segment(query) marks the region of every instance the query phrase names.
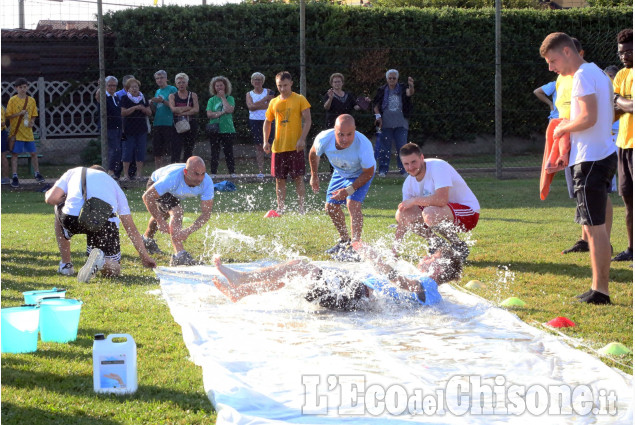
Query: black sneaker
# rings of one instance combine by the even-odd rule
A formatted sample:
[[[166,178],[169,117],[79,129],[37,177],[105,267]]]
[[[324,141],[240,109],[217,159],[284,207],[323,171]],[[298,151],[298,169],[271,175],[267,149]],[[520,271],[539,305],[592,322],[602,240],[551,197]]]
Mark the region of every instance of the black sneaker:
[[[613,258],[612,257],[612,261],[620,262],[621,261],[633,261],[633,253],[632,249],[628,248],[627,249],[619,253]]]
[[[145,247],[149,254],[163,254],[163,251],[161,251],[156,242],[153,238],[147,238],[144,236],[142,236],[143,241]]]
[[[604,294],[598,291],[592,290],[590,294],[583,298],[579,298],[579,302],[582,302],[591,304],[602,305],[611,304],[610,296]]]
[[[39,183],[43,183],[45,182],[45,178],[39,173],[41,172],[36,172],[34,176],[36,181]]]
[[[19,186],[19,180],[16,174],[12,178],[11,183],[11,187],[16,188],[20,187]]]
[[[452,244],[452,248],[460,257],[463,263],[464,262],[465,262],[469,256],[470,250],[466,242],[462,241],[460,241],[460,242]]]
[[[351,246],[350,244],[350,240],[342,241],[341,239],[336,245],[329,249],[325,251],[325,253],[330,255],[334,255],[338,253],[342,250],[347,248]]]
[[[588,242],[581,239],[577,241],[576,241],[573,246],[569,248],[562,251],[562,254],[565,254],[577,252],[587,252],[589,251],[589,247]]]
[[[344,262],[360,262],[361,258],[359,254],[354,250],[349,243],[347,246],[331,256],[333,260]]]
[[[593,291],[594,290],[590,289],[589,290],[581,294],[575,296],[575,298],[582,299],[583,299],[589,296]]]
[[[187,251],[184,250],[180,252],[171,256],[170,263],[170,267],[179,266],[187,266],[200,265],[201,263],[195,260]]]

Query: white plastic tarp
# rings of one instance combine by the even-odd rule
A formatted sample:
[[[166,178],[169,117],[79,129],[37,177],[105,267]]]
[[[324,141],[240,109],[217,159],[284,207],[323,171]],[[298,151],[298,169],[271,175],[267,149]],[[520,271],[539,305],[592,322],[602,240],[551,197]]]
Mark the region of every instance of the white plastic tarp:
[[[384,298],[368,304],[367,310],[352,312],[330,312],[309,303],[302,298],[308,283],[299,278],[278,291],[249,296],[232,304],[211,283],[211,278],[219,272],[212,266],[157,268],[163,294],[176,321],[182,326],[184,339],[193,361],[203,369],[204,387],[218,414],[217,424],[399,424],[415,422],[438,424],[629,424],[633,422],[632,377],[606,365],[598,359],[564,343],[557,337],[524,323],[513,314],[446,284],[439,289],[445,299],[439,306],[398,305]],[[247,270],[260,264],[231,264],[231,267]],[[369,267],[362,265],[346,266],[329,264],[338,267]]]

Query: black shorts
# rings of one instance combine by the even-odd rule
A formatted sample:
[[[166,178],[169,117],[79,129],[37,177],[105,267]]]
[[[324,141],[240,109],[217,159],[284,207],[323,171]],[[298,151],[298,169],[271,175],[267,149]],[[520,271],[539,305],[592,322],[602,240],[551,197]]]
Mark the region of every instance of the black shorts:
[[[180,200],[176,197],[170,193],[166,193],[159,197],[157,201],[159,211],[165,214],[168,214],[170,210],[180,205]],[[155,183],[149,178],[146,187],[147,190]]]
[[[310,287],[309,292],[305,295],[305,299],[310,302],[317,301],[319,305],[325,308],[333,310],[353,311],[358,309],[358,304],[363,298],[367,298],[369,294],[368,288],[360,281],[351,279],[351,277],[341,274],[333,275],[326,279],[323,275],[323,270],[320,271],[315,283]]]
[[[632,197],[633,191],[633,149],[626,149],[618,148],[618,163],[617,172],[619,183],[619,193],[621,196]]]
[[[607,197],[611,186],[611,181],[615,173],[617,166],[617,155],[614,153],[603,159],[598,161],[589,161],[576,164],[571,167],[574,188],[577,204],[575,220],[578,224],[592,226],[601,225],[605,223]]]
[[[98,248],[103,251],[107,259],[118,261],[121,259],[119,229],[116,223],[110,221],[96,232],[90,232],[86,230],[79,224],[77,216],[68,215],[62,212],[63,202],[55,206],[55,216],[63,228],[63,232],[66,239],[70,240],[74,234],[87,234],[87,254],[94,248]]]
[[[156,156],[172,156],[172,142],[176,139],[177,135],[174,126],[156,126],[153,130],[153,154]]]

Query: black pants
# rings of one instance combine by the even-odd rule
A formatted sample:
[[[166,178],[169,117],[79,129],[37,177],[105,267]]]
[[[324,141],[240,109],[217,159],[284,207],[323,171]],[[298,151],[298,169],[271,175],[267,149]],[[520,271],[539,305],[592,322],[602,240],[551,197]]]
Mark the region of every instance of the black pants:
[[[186,162],[188,158],[192,156],[194,147],[195,147],[198,130],[198,125],[195,120],[190,120],[190,131],[183,133],[177,133],[176,139],[179,141],[173,143],[172,147],[173,149],[171,161],[172,163],[181,162]],[[181,161],[181,151],[184,154]]]
[[[220,151],[222,147],[229,174],[234,174],[235,170],[235,165],[233,151],[233,143],[235,139],[235,133],[215,133],[210,136],[211,153],[210,168],[211,174],[217,174]]]

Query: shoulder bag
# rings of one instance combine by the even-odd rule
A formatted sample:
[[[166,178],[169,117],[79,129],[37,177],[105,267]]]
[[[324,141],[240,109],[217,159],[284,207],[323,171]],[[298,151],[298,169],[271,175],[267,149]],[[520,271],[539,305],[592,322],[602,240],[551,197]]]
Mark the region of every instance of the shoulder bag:
[[[82,167],[81,177],[82,193],[84,204],[81,209],[78,218],[78,223],[89,233],[94,233],[101,229],[108,221],[112,214],[113,209],[111,205],[101,199],[94,197],[87,199],[86,179],[87,167]]]
[[[189,131],[191,129],[188,116],[180,116],[175,118],[175,126],[176,132],[180,134]],[[191,96],[191,92],[188,92],[188,96],[186,105],[189,106],[189,104]]]

